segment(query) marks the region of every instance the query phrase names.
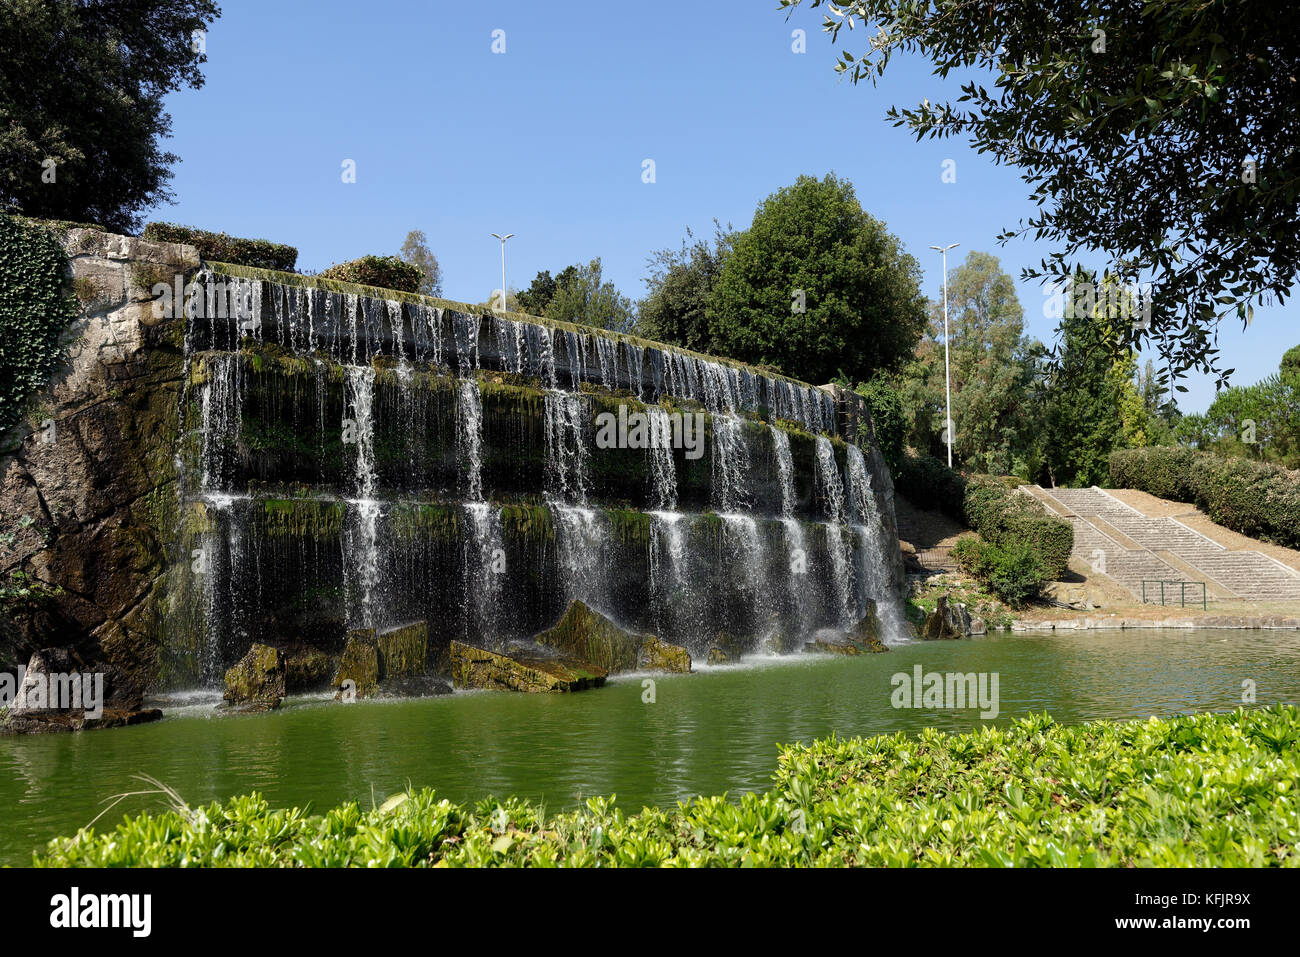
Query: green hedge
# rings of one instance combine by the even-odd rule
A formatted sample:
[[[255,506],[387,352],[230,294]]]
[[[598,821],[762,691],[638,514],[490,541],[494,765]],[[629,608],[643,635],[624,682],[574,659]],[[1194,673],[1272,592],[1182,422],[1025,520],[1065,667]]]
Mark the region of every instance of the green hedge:
[[[1113,487],[1137,489],[1159,497],[1195,504],[1215,522],[1248,536],[1290,547],[1300,547],[1300,472],[1277,465],[1236,458],[1219,457],[1210,453],[1175,447],[1153,447],[1118,451],[1110,456],[1110,478]]]
[[[766,792],[696,798],[675,806],[626,814],[606,798],[590,798],[581,809],[547,816],[539,806],[518,799],[481,801],[471,807],[441,799],[428,789],[394,796],[370,811],[350,802],[318,816],[302,809],[273,810],[260,795],[125,819],[114,827],[53,840],[34,863],[50,867],[180,866],[374,866],[463,867],[762,866],[843,867],[953,866],[1282,867],[1298,863],[1296,822],[1300,817],[1300,713],[1291,705],[1264,709],[1062,727],[1043,714],[958,735],[937,731],[818,742],[782,748],[772,787]]]
[[[394,256],[377,256],[369,255],[345,263],[333,265],[319,274],[319,278],[330,279],[411,293],[419,293],[423,277],[419,268]]]
[[[938,510],[978,532],[985,541],[1003,545],[1021,541],[1037,551],[1050,581],[1060,579],[1066,572],[1073,545],[1073,525],[1061,518],[1047,513],[1038,501],[1017,491],[1019,480],[983,475],[964,475],[950,469],[936,458],[908,454],[894,474],[896,491],[918,507]]]
[[[966,478],[964,505],[967,524],[988,541],[998,544],[1023,543],[1035,550],[1041,559],[1050,579],[1059,579],[1065,574],[1073,544],[1073,526],[1066,520],[1047,513],[1038,501],[1011,488],[997,477],[977,475]]]
[[[1050,578],[1037,550],[1030,544],[1021,540],[1013,540],[1000,544],[973,537],[962,537],[953,548],[952,555],[962,569],[986,584],[999,599],[1014,607],[1022,607],[1027,600],[1037,596]]]
[[[293,272],[299,251],[294,247],[261,239],[246,239],[175,224],[153,222],[146,226],[142,235],[145,240],[186,244],[196,247],[203,261],[229,263],[252,267]]]
[[[68,260],[60,239],[47,228],[36,222],[0,214],[0,434],[9,429],[19,421],[32,395],[45,387],[61,355],[60,333],[77,315],[76,301],[66,291]]]

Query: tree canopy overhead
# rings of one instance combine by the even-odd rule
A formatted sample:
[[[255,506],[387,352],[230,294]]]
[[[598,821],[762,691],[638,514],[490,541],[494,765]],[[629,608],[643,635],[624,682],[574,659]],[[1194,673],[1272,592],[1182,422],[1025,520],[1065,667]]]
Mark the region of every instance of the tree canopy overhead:
[[[163,96],[184,86],[201,87],[206,28],[221,14],[213,0],[134,0],[130,3],[83,0],[5,0],[0,6],[0,47],[5,61],[0,72],[0,206],[15,207],[30,216],[89,222],[114,230],[133,231],[140,225],[139,211],[172,198],[166,187],[176,155],[159,150],[159,140],[170,132],[171,119],[163,109]]]
[[[1150,322],[1128,325],[1114,345],[1121,350],[1157,343],[1174,377],[1192,368],[1218,375],[1220,385],[1233,370],[1219,367],[1214,333],[1224,317],[1250,322],[1254,303],[1285,301],[1300,267],[1300,157],[1295,148],[1300,127],[1300,34],[1288,5],[1261,1],[1209,3],[1204,0],[1131,0],[1103,5],[1075,0],[952,0],[938,4],[873,0],[780,0],[787,9],[803,4],[827,9],[823,28],[837,40],[843,27],[867,25],[878,31],[866,38],[866,53],[842,52],[835,68],[854,82],[878,80],[897,53],[919,53],[933,62],[937,76],[974,69],[993,76],[992,90],[978,82],[964,82],[957,101],[889,109],[887,116],[922,137],[967,137],[976,149],[1020,170],[1040,211],[999,238],[1027,235],[1051,241],[1055,250],[1024,278],[1054,277],[1067,283],[1082,259],[1106,257],[1108,273],[1123,281],[1154,283]]]

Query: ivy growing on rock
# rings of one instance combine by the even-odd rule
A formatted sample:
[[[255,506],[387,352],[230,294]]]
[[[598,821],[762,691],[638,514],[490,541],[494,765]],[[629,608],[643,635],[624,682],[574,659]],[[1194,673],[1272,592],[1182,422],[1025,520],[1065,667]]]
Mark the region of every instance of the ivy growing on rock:
[[[58,238],[40,223],[0,214],[0,434],[17,424],[30,398],[45,386],[61,354],[60,333],[76,317],[76,301],[65,290],[68,265],[67,256]]]

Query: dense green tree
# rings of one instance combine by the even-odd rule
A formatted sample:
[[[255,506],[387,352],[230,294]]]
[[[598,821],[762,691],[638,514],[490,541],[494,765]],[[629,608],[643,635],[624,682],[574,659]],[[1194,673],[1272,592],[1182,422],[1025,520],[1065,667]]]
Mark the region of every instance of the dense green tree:
[[[413,230],[407,235],[400,252],[400,257],[403,261],[416,266],[420,271],[422,277],[419,292],[424,295],[442,297],[442,276],[439,262],[428,246],[427,237],[423,230]]]
[[[925,326],[925,305],[919,289],[919,266],[884,225],[863,211],[850,183],[831,174],[820,180],[806,175],[762,201],[748,230],[738,234],[717,278],[709,305],[709,331],[714,349],[742,361],[773,366],[789,376],[822,384],[841,374],[854,381],[868,380],[877,369],[891,369],[910,356]]]
[[[903,458],[908,426],[908,419],[900,393],[884,372],[877,372],[870,380],[857,386],[855,391],[865,399],[872,421],[875,441],[887,465],[892,469],[898,468]]]
[[[1033,344],[1023,335],[1023,312],[1011,277],[1001,270],[997,257],[974,250],[949,276],[949,366],[954,426],[954,464],[981,472],[1009,475],[1026,466],[1027,447],[1036,437],[1028,427],[1029,391],[1034,365],[1030,357]],[[943,442],[945,383],[942,297],[931,302],[929,327],[913,358],[902,367],[896,379],[910,416],[909,442],[916,448],[942,458],[947,454]]]
[[[715,352],[709,328],[708,308],[722,265],[730,251],[736,234],[729,224],[725,229],[716,219],[713,243],[695,237],[689,229],[679,251],[668,248],[656,252],[648,260],[647,294],[640,304],[638,326],[641,335],[702,352]]]
[[[1062,337],[1056,360],[1047,367],[1041,434],[1047,477],[1052,485],[1095,485],[1107,481],[1109,454],[1116,449],[1145,443],[1141,405],[1135,386],[1136,362],[1134,355],[1116,348],[1127,325],[1124,308],[1116,309],[1114,296],[1098,296],[1090,309],[1068,309],[1061,323]],[[1081,271],[1066,292],[1072,301],[1083,301],[1075,292],[1079,286],[1093,287],[1094,277]],[[1104,281],[1099,288],[1109,288]]]
[[[0,206],[13,206],[27,215],[94,223],[118,231],[134,231],[140,224],[139,211],[169,200],[170,167],[179,157],[160,149],[159,140],[169,134],[172,120],[162,107],[165,95],[186,86],[198,89],[203,83],[205,30],[221,13],[213,0],[134,0],[130,2],[88,2],[84,0],[2,0],[0,10]]]
[[[1213,332],[1224,316],[1249,321],[1254,303],[1287,298],[1300,268],[1300,152],[1294,148],[1300,113],[1300,38],[1290,6],[1264,0],[1212,3],[1196,0],[1121,3],[958,0],[933,4],[888,0],[781,0],[781,6],[826,6],[825,30],[836,40],[843,26],[869,25],[868,49],[862,56],[843,50],[835,68],[855,81],[880,79],[894,55],[918,53],[932,61],[937,76],[968,75],[955,104],[925,100],[915,109],[890,108],[888,116],[923,137],[965,137],[980,152],[1018,169],[1040,209],[1003,238],[1026,234],[1051,241],[1056,248],[1040,269],[1026,270],[1026,276],[1050,274],[1066,282],[1081,255],[1107,254],[1110,273],[1154,281],[1152,322],[1117,329],[1107,342],[1120,353],[1146,341],[1158,344],[1175,376],[1192,367],[1218,373],[1222,382],[1232,370],[1218,368]]]
[[[597,257],[585,265],[569,267],[557,276],[555,290],[545,309],[545,317],[553,320],[574,322],[622,332],[631,331],[636,317],[630,299],[618,291],[613,282],[603,279],[601,259]]]

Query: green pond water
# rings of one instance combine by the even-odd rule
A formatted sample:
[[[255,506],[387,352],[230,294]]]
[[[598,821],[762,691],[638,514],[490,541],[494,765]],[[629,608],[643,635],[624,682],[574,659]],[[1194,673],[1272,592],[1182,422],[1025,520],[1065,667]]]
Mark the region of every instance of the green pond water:
[[[806,657],[764,659],[677,676],[654,676],[656,703],[643,703],[643,675],[618,678],[603,688],[570,696],[475,692],[430,699],[344,704],[322,699],[291,699],[276,713],[245,716],[218,715],[207,696],[180,707],[163,702],[168,717],[152,725],[82,734],[0,738],[0,864],[26,864],[34,848],[93,820],[107,797],[144,786],[132,776],[146,773],[168,784],[192,805],[258,789],[276,806],[312,804],[318,810],[354,798],[366,806],[410,785],[432,787],[457,802],[510,793],[543,802],[549,810],[568,809],[589,796],[614,794],[624,809],[670,804],[693,795],[765,789],[775,767],[778,743],[922,729],[968,730],[985,723],[976,710],[903,710],[891,706],[892,675],[913,670],[998,673],[1001,724],[1032,712],[1047,712],[1063,723],[1229,709],[1242,705],[1242,682],[1252,680],[1258,705],[1300,701],[1300,636],[1293,632],[1181,630],[1093,632],[1049,636],[997,635],[965,641],[908,644],[884,654],[856,658]],[[157,797],[130,798],[101,821],[101,826],[162,804]]]

